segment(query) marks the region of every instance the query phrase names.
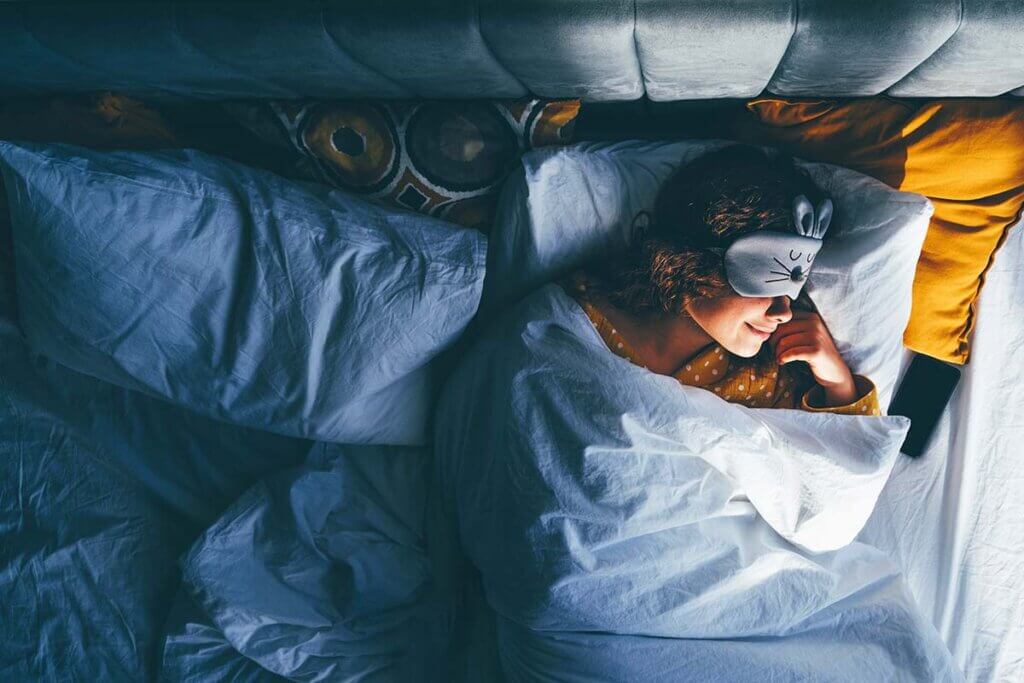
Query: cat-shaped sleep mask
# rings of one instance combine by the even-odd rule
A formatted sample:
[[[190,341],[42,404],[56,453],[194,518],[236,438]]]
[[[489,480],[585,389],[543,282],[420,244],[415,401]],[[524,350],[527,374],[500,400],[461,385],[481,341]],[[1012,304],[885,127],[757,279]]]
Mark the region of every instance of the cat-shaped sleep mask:
[[[795,232],[783,232],[760,230],[738,237],[724,252],[725,271],[729,283],[736,293],[746,297],[767,297],[788,296],[795,300],[804,286],[833,215],[833,202],[826,198],[814,207],[805,195],[799,195],[794,199],[792,208]]]

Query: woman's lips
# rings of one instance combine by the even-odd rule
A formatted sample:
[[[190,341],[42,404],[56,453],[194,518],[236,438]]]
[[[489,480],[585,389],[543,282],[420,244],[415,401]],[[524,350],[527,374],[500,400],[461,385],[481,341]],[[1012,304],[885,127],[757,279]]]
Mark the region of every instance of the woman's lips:
[[[745,323],[753,332],[757,336],[764,340],[768,339],[775,330],[769,331],[763,330],[754,326],[749,323]]]

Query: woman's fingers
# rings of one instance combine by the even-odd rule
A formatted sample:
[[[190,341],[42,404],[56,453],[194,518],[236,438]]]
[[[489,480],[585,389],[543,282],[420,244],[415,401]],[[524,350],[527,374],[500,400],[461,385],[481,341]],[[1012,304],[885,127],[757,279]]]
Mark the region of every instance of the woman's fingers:
[[[776,333],[782,336],[795,331],[813,332],[820,335],[827,335],[827,329],[820,317],[815,314],[796,320],[792,320],[778,326]]]
[[[804,361],[808,363],[816,381],[824,386],[835,386],[850,379],[850,372],[837,350],[833,339],[823,321],[818,314],[806,311],[794,311],[793,319],[779,326],[771,338],[776,359],[780,366],[795,361]]]
[[[803,345],[805,346],[796,346],[789,348],[782,352],[777,354],[777,359],[780,364],[785,364],[795,361],[802,361],[811,362],[819,355],[819,349],[817,346]]]
[[[788,331],[779,337],[774,342],[774,350],[777,355],[783,351],[798,346],[821,346],[821,338],[819,333],[812,329],[806,329],[802,330]]]
[[[823,322],[816,316],[794,319],[778,325],[775,334],[782,336],[794,331],[813,330],[824,330]]]
[[[777,331],[801,329],[812,329],[820,327],[819,323],[812,319],[803,319],[799,320],[793,320],[781,324],[777,327]]]
[[[795,336],[816,335],[816,329],[810,325],[799,325],[791,327],[780,327],[770,338],[771,343],[777,348],[780,343],[789,338]]]

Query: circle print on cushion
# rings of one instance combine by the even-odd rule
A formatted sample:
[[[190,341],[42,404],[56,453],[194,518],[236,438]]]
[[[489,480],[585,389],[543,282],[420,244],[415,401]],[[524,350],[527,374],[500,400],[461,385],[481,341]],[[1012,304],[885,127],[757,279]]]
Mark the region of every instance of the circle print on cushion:
[[[530,148],[559,144],[565,144],[571,140],[573,134],[575,121],[579,113],[581,102],[577,101],[562,101],[540,102],[535,103],[527,121],[525,128],[526,146]]]
[[[395,128],[383,108],[358,102],[316,107],[304,118],[301,135],[303,144],[313,154],[324,171],[342,186],[362,193],[374,193],[383,190],[398,172],[401,157],[400,146]]]
[[[408,156],[418,175],[441,191],[466,192],[485,189],[501,180],[519,157],[519,148],[515,135],[498,111],[490,103],[467,102],[439,102],[424,104],[417,108],[407,123],[405,135]]]

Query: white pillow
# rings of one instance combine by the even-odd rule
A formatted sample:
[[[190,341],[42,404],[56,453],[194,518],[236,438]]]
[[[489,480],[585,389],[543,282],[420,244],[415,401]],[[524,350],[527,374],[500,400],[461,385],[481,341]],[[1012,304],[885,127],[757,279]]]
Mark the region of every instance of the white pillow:
[[[664,143],[634,141],[583,144],[532,151],[523,157],[523,167],[509,178],[502,195],[490,240],[482,309],[493,310],[562,275],[599,253],[621,250],[628,244],[637,214],[652,210],[659,187],[680,165],[706,153],[735,143],[713,140]],[[933,207],[924,196],[899,191],[855,171],[827,164],[798,162],[836,203],[834,220],[806,287],[851,369],[874,380],[883,406],[887,406],[897,382],[903,358],[902,335],[910,314],[912,280]]]
[[[193,150],[100,152],[66,145],[18,145],[0,141],[0,169],[11,206],[19,321],[31,348],[72,369],[122,387],[156,396],[226,422],[291,436],[332,442],[414,445],[424,444],[436,373],[431,361],[456,341],[475,314],[482,286],[486,241],[477,231],[457,229],[435,218],[384,207],[317,184],[291,182],[273,174]]]

